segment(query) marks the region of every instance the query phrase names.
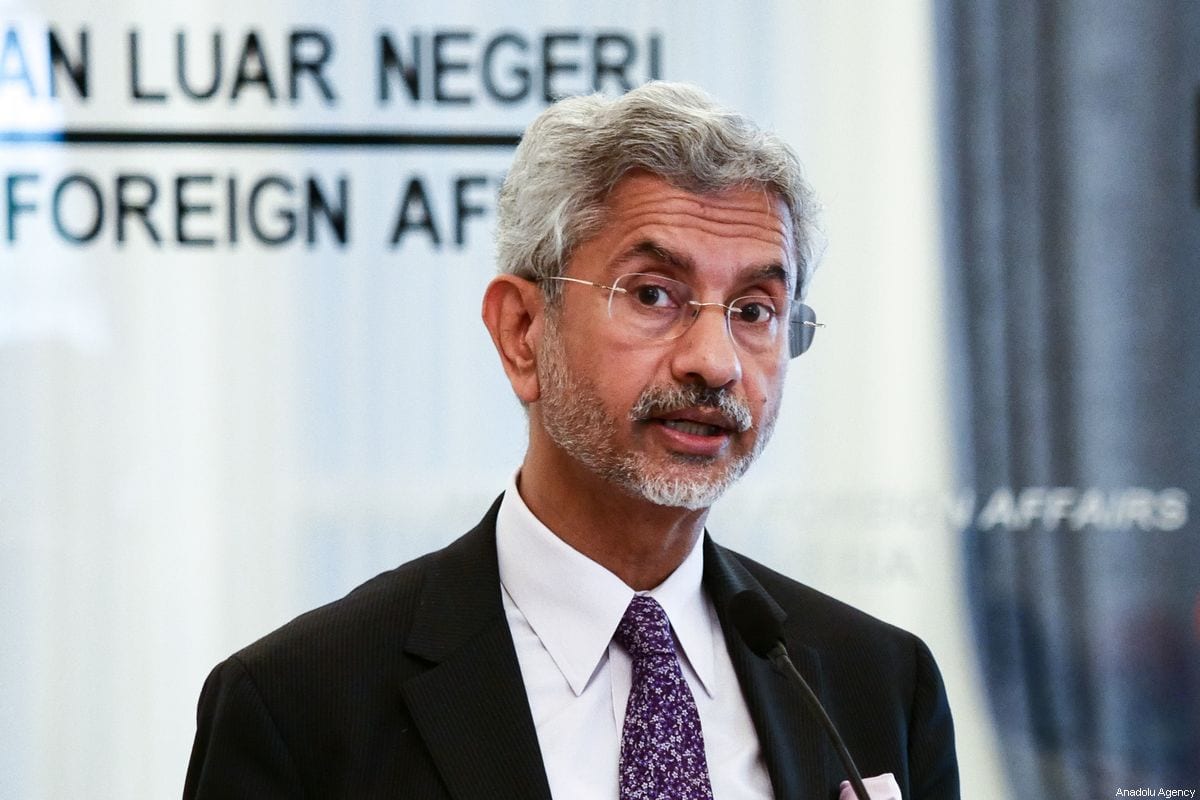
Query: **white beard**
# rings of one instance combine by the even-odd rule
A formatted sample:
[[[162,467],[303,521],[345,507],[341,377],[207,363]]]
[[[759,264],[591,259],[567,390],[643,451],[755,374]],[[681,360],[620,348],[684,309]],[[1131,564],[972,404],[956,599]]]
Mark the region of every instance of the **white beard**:
[[[564,346],[555,320],[547,319],[538,365],[541,419],[547,434],[558,447],[597,474],[627,492],[657,505],[697,510],[708,508],[747,470],[769,440],[775,421],[774,414],[763,420],[753,450],[732,460],[721,469],[715,467],[716,458],[677,454],[666,464],[657,464],[642,452],[619,452],[615,445],[618,423],[606,412],[594,382],[574,375],[568,368]],[[645,419],[651,408],[673,403],[681,408],[699,404],[685,400],[688,396],[706,390],[684,387],[648,387],[628,415],[635,422]],[[744,403],[726,393],[719,393],[721,408],[744,429],[750,428],[751,415]]]

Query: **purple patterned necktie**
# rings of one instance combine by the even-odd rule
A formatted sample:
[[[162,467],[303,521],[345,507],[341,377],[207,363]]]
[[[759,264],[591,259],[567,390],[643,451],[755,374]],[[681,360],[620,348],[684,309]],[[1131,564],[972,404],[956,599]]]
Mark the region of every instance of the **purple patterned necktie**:
[[[694,698],[681,672],[668,619],[660,605],[649,596],[634,596],[613,637],[631,654],[633,668],[631,689],[624,722],[619,763],[620,800],[713,800],[706,761],[700,721]]]

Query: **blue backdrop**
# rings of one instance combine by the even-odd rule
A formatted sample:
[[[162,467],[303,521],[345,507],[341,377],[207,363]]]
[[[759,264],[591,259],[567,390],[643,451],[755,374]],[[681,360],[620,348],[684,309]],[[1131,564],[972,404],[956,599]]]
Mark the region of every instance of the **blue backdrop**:
[[[960,480],[976,491],[979,511],[962,535],[974,630],[1013,793],[1021,798],[1114,797],[1120,789],[1196,788],[1200,775],[1200,528],[1187,503],[1200,495],[1200,194],[1200,3],[1015,3],[994,1],[937,4],[943,194]]]

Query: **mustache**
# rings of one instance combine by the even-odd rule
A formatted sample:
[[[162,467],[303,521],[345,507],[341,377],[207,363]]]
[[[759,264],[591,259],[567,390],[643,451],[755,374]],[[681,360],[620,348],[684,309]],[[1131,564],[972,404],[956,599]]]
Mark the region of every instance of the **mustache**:
[[[696,407],[706,407],[717,411],[724,419],[726,426],[739,432],[745,432],[751,428],[753,421],[751,412],[747,404],[727,390],[695,385],[678,385],[674,386],[652,386],[644,390],[630,411],[630,419],[635,422],[644,422],[663,415]]]

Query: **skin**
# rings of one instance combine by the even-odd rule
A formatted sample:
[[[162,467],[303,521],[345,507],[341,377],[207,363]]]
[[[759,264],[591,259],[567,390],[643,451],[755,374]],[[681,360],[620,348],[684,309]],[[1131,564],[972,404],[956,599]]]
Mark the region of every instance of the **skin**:
[[[537,284],[508,274],[494,278],[484,296],[483,317],[515,394],[529,409],[529,445],[520,473],[519,491],[531,511],[564,541],[614,573],[635,590],[653,589],[677,568],[702,533],[708,511],[659,506],[610,482],[554,443],[545,431],[538,368],[546,327],[556,320],[565,358],[572,373],[593,385],[606,414],[616,423],[610,442],[620,452],[640,451],[651,468],[668,472],[725,469],[735,457],[753,452],[762,430],[769,430],[777,412],[788,361],[786,335],[777,349],[753,355],[732,342],[722,313],[707,308],[680,338],[663,342],[632,339],[608,318],[602,290],[567,284],[560,309],[547,309]],[[609,196],[607,222],[595,236],[578,246],[563,274],[604,284],[627,272],[656,272],[688,282],[703,302],[722,302],[768,289],[790,292],[796,272],[790,253],[791,230],[783,200],[757,186],[705,195],[691,194],[647,173],[633,173],[620,181]],[[719,436],[689,437],[670,430],[660,423],[631,421],[629,412],[644,388],[692,383],[730,391],[749,406],[754,422],[748,431],[725,430]],[[669,260],[647,251],[646,242],[671,255]],[[712,410],[699,409],[681,414],[699,419]]]

